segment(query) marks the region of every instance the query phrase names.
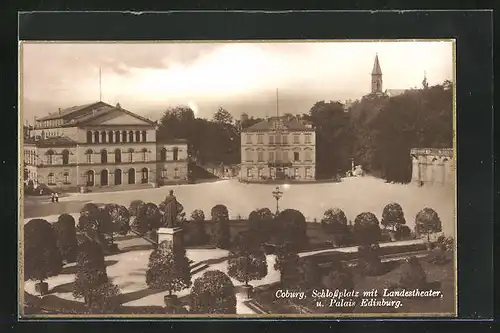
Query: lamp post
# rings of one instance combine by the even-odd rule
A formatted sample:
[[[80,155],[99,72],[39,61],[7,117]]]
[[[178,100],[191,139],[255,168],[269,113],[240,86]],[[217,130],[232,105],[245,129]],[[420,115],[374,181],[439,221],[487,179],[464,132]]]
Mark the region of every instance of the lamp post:
[[[280,189],[278,185],[273,192],[272,191],[273,196],[276,200],[276,214],[280,213],[279,212],[279,201],[283,194],[283,193]]]

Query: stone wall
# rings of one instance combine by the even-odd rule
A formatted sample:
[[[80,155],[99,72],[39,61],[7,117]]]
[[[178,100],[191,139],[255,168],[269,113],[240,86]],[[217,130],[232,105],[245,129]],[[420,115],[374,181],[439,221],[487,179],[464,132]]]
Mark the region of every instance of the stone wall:
[[[412,164],[412,182],[423,185],[430,184],[444,185],[445,184],[455,184],[455,167],[453,149],[451,148],[440,149],[434,148],[416,148],[411,150]]]

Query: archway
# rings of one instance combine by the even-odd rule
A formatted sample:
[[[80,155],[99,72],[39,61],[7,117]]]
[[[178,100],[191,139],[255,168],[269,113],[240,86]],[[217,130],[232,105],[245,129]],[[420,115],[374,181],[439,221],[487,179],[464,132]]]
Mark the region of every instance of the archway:
[[[147,168],[143,168],[141,171],[141,183],[146,184],[144,183],[148,183],[149,179],[148,170]]]
[[[128,184],[135,184],[135,169],[132,168],[128,170]]]
[[[94,171],[92,170],[90,170],[86,172],[86,182],[87,186],[94,186]]]
[[[114,173],[114,184],[117,185],[121,185],[122,181],[122,173],[121,169],[116,169]]]
[[[105,169],[101,171],[100,176],[100,184],[103,186],[107,186],[108,184],[108,176],[109,174],[107,170]]]

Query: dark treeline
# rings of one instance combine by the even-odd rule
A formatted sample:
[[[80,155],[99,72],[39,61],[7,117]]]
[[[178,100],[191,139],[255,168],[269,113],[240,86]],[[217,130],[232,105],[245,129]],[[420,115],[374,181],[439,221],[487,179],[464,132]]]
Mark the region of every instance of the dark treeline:
[[[338,174],[342,174],[350,169],[352,160],[366,171],[391,181],[402,182],[410,182],[411,174],[410,148],[451,148],[453,143],[453,97],[451,82],[446,81],[442,84],[408,91],[401,95],[393,97],[368,95],[353,103],[347,112],[342,103],[320,101],[314,104],[307,114],[297,115],[285,114],[284,117],[296,117],[313,122],[316,129],[316,142],[317,146],[316,169],[317,178],[330,178]],[[240,131],[264,119],[243,115],[236,121],[226,109],[220,107],[211,120],[196,118],[193,111],[188,107],[179,106],[166,111],[161,119],[158,135],[159,139],[169,139],[180,138],[189,140],[189,154],[200,163],[235,164],[240,163]]]

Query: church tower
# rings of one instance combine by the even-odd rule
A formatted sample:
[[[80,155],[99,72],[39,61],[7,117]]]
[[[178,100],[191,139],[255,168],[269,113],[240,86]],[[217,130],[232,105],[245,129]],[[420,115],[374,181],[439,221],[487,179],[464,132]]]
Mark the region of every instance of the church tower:
[[[382,88],[383,82],[382,77],[382,73],[379,62],[378,55],[377,53],[375,59],[375,60],[371,76],[372,76],[371,87],[371,93],[374,94],[382,94]]]

